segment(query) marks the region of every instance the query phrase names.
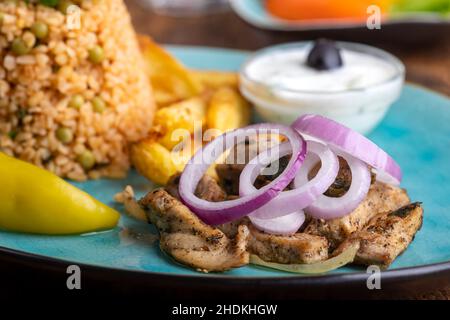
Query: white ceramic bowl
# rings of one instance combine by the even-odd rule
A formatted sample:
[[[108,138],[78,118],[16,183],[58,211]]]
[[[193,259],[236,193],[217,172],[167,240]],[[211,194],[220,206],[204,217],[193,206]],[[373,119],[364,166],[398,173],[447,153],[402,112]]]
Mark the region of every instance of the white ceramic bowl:
[[[390,64],[395,70],[394,75],[383,82],[362,88],[330,92],[331,91],[300,91],[280,87],[272,88],[262,79],[253,79],[247,71],[248,66],[263,55],[269,55],[279,50],[310,47],[312,42],[299,42],[270,47],[259,51],[252,55],[243,65],[240,72],[240,89],[243,95],[254,104],[258,115],[263,121],[291,124],[295,119],[304,114],[318,114],[335,120],[365,135],[378,125],[394,101],[398,99],[404,83],[405,68],[401,61],[392,55],[382,50],[370,46],[354,43],[336,42],[340,48],[374,56]]]

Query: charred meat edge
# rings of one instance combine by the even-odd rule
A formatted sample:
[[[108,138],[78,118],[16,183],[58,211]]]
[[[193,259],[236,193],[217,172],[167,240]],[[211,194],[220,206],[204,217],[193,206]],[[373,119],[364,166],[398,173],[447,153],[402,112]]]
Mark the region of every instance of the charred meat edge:
[[[205,272],[214,271],[218,272],[245,265],[249,263],[249,255],[246,250],[249,232],[246,226],[240,226],[235,238],[231,240],[221,231],[208,225],[203,222],[185,206],[178,200],[172,196],[163,189],[158,189],[149,193],[139,201],[140,206],[145,210],[151,223],[157,228],[160,234],[160,248],[179,262]]]
[[[385,269],[403,252],[413,240],[417,232],[421,228],[423,221],[423,209],[420,202],[416,202],[404,206],[396,210],[375,215],[363,229],[354,233],[340,245],[335,254],[338,254],[357,242],[360,246],[354,261],[355,264],[370,265],[378,265]]]
[[[341,218],[329,220],[317,219],[311,219],[304,232],[310,234],[325,236],[330,241],[331,249],[335,248],[353,233],[360,230],[369,222],[371,218],[381,212],[386,212],[395,210],[411,202],[405,190],[397,187],[380,182],[376,182],[372,184],[366,197],[352,213]]]

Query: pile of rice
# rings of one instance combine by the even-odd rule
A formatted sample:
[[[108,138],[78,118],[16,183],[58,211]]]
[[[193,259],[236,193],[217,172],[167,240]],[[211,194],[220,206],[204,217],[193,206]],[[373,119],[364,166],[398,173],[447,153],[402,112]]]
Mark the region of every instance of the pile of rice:
[[[39,1],[2,1],[0,8],[0,151],[43,167],[62,177],[78,180],[102,177],[123,177],[129,168],[128,143],[142,139],[150,131],[154,110],[153,98],[149,82],[143,71],[143,61],[129,15],[122,0],[75,0],[79,7],[81,25],[74,25],[74,17],[53,8],[38,4]],[[36,22],[44,22],[48,27],[48,36],[41,40],[33,38],[30,28]],[[12,42],[19,37],[31,44],[30,51],[19,56],[12,51]],[[103,48],[105,58],[99,63],[90,62],[89,50],[96,46]],[[103,112],[94,111],[92,101],[93,97],[100,97],[107,106]],[[73,95],[82,95],[84,102],[79,109],[68,106]],[[56,133],[59,127],[72,133],[70,141],[61,142]],[[96,159],[92,165],[82,167],[80,157],[87,152]]]

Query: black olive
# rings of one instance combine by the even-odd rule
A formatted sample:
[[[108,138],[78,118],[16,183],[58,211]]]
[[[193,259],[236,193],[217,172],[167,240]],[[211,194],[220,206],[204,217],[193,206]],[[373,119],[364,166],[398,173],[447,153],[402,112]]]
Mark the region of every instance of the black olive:
[[[339,48],[337,48],[335,42],[330,40],[324,39],[320,39],[315,41],[314,45],[309,54],[307,58],[307,64],[308,66],[317,70],[330,70],[335,69],[341,67],[343,63]]]

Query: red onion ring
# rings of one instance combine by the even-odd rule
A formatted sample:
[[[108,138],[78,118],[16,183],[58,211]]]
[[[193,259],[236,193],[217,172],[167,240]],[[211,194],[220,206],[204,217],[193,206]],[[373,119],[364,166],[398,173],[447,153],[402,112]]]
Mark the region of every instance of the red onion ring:
[[[366,196],[370,187],[371,181],[371,175],[366,163],[342,152],[336,151],[337,154],[346,160],[350,168],[352,176],[352,182],[348,191],[341,197],[330,197],[323,195],[320,196],[309,206],[305,210],[308,214],[315,218],[328,220],[331,219],[339,218],[348,214],[355,210],[361,202]],[[307,183],[307,176],[298,175],[294,181],[294,187],[300,185]]]
[[[377,173],[377,179],[381,181],[395,185],[399,185],[402,179],[402,172],[400,166],[383,150],[374,143],[359,133],[348,128],[334,121],[318,115],[305,115],[298,118],[291,126],[299,132],[316,138],[338,149],[343,151],[352,156],[363,161],[375,169]]]
[[[324,193],[335,180],[339,169],[339,163],[335,154],[326,146],[321,143],[313,141],[307,141],[307,155],[305,160],[297,174],[295,179],[305,182],[292,190],[285,191],[281,193],[275,198],[260,208],[251,213],[250,220],[254,217],[260,219],[271,219],[289,215],[308,206],[314,202],[318,197]],[[239,190],[241,196],[250,195],[257,191],[253,184],[260,173],[264,166],[269,164],[278,159],[291,153],[290,143],[283,143],[279,145],[279,152],[273,152],[269,149],[258,155],[258,161],[250,161],[241,173],[240,177]],[[307,178],[308,174],[320,158],[322,165],[316,176],[309,182]]]
[[[291,128],[282,125],[274,124],[257,124],[227,132],[213,140],[204,147],[196,152],[186,166],[180,178],[179,193],[182,200],[198,217],[208,224],[215,225],[229,222],[244,216],[264,205],[274,198],[292,181],[305,158],[306,152],[306,143],[300,134]],[[235,140],[257,134],[258,133],[267,134],[269,133],[283,135],[288,139],[292,149],[292,156],[286,168],[280,176],[269,184],[250,195],[233,200],[218,202],[210,202],[199,198],[194,195],[195,189],[203,175],[214,161],[227,149],[231,148],[235,144]]]
[[[253,225],[260,230],[271,234],[286,235],[291,235],[297,232],[300,227],[301,227],[305,220],[305,216],[304,211],[300,210],[293,213],[272,219],[261,219],[251,216],[250,215],[250,219]]]

